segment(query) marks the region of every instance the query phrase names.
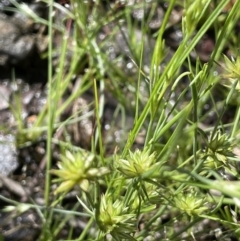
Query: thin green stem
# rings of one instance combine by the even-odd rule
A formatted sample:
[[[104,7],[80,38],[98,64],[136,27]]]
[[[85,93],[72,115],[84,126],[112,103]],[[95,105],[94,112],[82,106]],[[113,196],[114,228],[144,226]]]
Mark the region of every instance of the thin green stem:
[[[81,234],[77,240],[77,241],[81,241],[86,239],[85,238],[88,234],[92,225],[94,222],[94,217],[91,217],[86,226],[83,230]]]
[[[50,0],[48,4],[49,4],[49,23],[48,34],[49,38],[48,49],[48,121],[47,142],[47,153],[46,172],[44,198],[46,207],[47,206],[49,206],[49,198],[50,188],[51,176],[49,171],[50,171],[52,164],[52,137],[53,133],[54,115],[54,111],[52,108],[52,103],[53,99],[52,98],[54,94],[53,89],[52,77],[53,73],[52,64],[52,58],[53,52],[52,54],[53,46],[53,26],[52,28],[53,22],[53,0]],[[49,212],[45,212],[45,216],[47,216]]]
[[[231,134],[231,138],[235,137],[236,134],[238,129],[239,129],[240,117],[240,107],[238,107],[236,116],[235,117],[234,123]]]
[[[97,135],[99,142],[99,148],[100,152],[101,162],[104,167],[105,163],[103,148],[102,131],[100,117],[101,119],[100,115],[99,102],[98,96],[98,92],[97,87],[96,80],[94,80],[94,85],[95,101],[96,118],[97,124],[97,133],[96,137]]]

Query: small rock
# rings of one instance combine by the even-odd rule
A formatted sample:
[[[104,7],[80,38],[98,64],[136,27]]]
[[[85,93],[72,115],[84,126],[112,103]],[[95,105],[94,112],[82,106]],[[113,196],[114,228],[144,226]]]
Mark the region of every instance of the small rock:
[[[0,134],[0,154],[1,152],[0,159],[0,173],[5,175],[9,175],[12,172],[18,167],[18,163],[17,159],[15,141],[15,136],[10,134],[4,135],[5,134]]]
[[[0,85],[0,110],[3,110],[9,107],[9,103],[10,95],[11,94],[9,89],[5,86],[4,85]]]

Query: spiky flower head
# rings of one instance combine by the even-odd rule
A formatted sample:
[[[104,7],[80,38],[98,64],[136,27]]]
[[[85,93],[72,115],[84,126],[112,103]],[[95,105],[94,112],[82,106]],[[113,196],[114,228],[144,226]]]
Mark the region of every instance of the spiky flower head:
[[[107,167],[98,167],[100,168],[93,167],[93,162],[95,157],[93,154],[85,152],[77,152],[71,153],[70,151],[66,151],[64,155],[61,155],[61,160],[58,164],[59,170],[51,170],[50,172],[55,175],[59,177],[56,181],[61,182],[60,186],[56,189],[55,194],[62,192],[67,192],[71,190],[77,184],[82,190],[87,191],[89,185],[89,181],[102,176],[110,172]]]
[[[183,15],[183,29],[184,33],[191,35],[196,29],[196,26],[201,18],[203,13],[203,10],[208,3],[208,1],[206,0],[191,0],[189,1],[185,1],[185,5]]]
[[[217,169],[223,166],[228,166],[228,162],[227,161],[229,157],[233,157],[234,155],[232,149],[233,151],[233,145],[232,141],[229,136],[225,133],[226,134],[221,134],[221,132],[217,131],[215,135],[210,139],[207,145],[207,148],[203,156],[204,160],[204,166],[209,168],[213,168]]]
[[[231,82],[231,85],[224,85],[227,87],[232,88],[232,84],[234,84],[237,79],[237,83],[235,89],[239,91],[240,91],[240,56],[237,57],[235,61],[233,58],[230,61],[224,54],[225,66],[224,68],[226,72],[227,73],[223,74],[223,77],[229,79],[227,80]]]
[[[203,214],[208,208],[206,205],[205,198],[202,198],[200,197],[195,193],[190,192],[190,193],[185,194],[181,193],[177,195],[174,199],[174,202],[177,208],[178,208],[183,212],[189,215],[190,216],[194,216]]]
[[[227,78],[236,79],[240,79],[240,56],[237,57],[235,61],[233,58],[230,61],[228,57],[224,55],[225,65],[224,70],[225,68],[226,74],[223,75]]]
[[[124,206],[124,205],[123,201],[116,199],[118,200],[113,200],[112,196],[107,194],[101,196],[100,206],[99,207],[96,211],[95,218],[98,225],[100,229],[103,233],[104,235],[109,234],[111,234],[113,238],[117,240],[121,240],[125,239],[130,240],[135,240],[131,235],[131,233],[135,232],[136,226],[136,221],[135,214],[128,213],[130,212],[129,207]]]
[[[155,153],[150,154],[150,151],[147,149],[142,150],[144,151],[137,150],[134,152],[129,151],[129,154],[126,159],[117,159],[116,162],[117,169],[125,176],[128,178],[132,178],[141,177],[142,179],[147,178],[153,177],[157,170],[155,163],[156,162]]]

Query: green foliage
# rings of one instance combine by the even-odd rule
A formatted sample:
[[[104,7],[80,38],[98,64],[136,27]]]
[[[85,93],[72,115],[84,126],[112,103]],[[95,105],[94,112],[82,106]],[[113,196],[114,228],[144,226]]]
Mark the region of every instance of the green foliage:
[[[218,55],[218,51],[222,49],[228,39],[235,41],[235,33],[228,34],[233,27],[231,22],[236,21],[238,0],[222,25],[223,9],[229,1],[223,0],[214,5],[212,1],[183,1],[183,18],[182,22],[183,38],[175,52],[167,59],[168,52],[163,36],[174,8],[181,6],[182,1],[170,0],[156,39],[155,47],[151,55],[149,74],[143,67],[144,44],[145,40],[142,35],[140,43],[133,32],[135,26],[130,14],[134,8],[142,8],[143,12],[147,11],[145,1],[136,5],[127,5],[122,8],[106,0],[109,7],[104,17],[101,1],[80,1],[71,0],[72,9],[66,11],[66,18],[74,22],[71,31],[63,25],[58,27],[61,36],[60,53],[58,57],[57,72],[53,74],[52,54],[55,48],[49,43],[49,85],[48,102],[36,122],[34,128],[40,127],[47,131],[47,161],[45,199],[46,207],[36,207],[41,214],[44,226],[40,240],[57,240],[57,234],[68,220],[60,220],[59,211],[52,208],[58,206],[72,217],[85,216],[86,225],[77,240],[143,240],[147,238],[155,241],[158,234],[168,240],[197,240],[201,235],[197,230],[204,225],[203,218],[222,226],[229,232],[234,233],[236,239],[240,238],[239,228],[236,224],[236,218],[239,214],[239,188],[238,157],[233,153],[239,142],[239,124],[240,112],[239,107],[235,110],[234,117],[226,124],[223,117],[228,110],[229,100],[235,90],[239,90],[239,59],[236,55],[236,61],[230,61],[228,57]],[[67,140],[57,141],[52,137],[55,132],[70,123],[71,119],[61,123],[60,116],[74,100],[88,91],[94,92],[94,102],[96,123],[91,142],[91,151],[82,150]],[[111,93],[117,102],[116,113],[121,113],[123,137],[115,152],[108,153],[104,139],[102,121],[104,111],[105,93]],[[130,59],[136,68],[136,73],[129,76],[119,64],[119,59],[124,59],[124,53],[111,61],[104,48],[108,40],[115,38],[114,32],[123,32],[123,25],[129,33],[123,38],[127,42]],[[216,47],[206,65],[190,57],[199,41],[210,28],[218,30]],[[62,99],[73,77],[81,74],[81,85],[66,99]],[[53,141],[65,149],[59,157],[58,166],[53,168],[51,162],[53,153],[52,148]],[[77,193],[75,213],[61,202],[73,190]],[[54,8],[62,8],[51,1],[48,26],[50,41],[54,37],[53,32],[54,26],[51,15]],[[109,29],[114,25],[108,36],[99,43],[96,36],[101,28]],[[124,128],[126,124],[125,117],[129,113],[133,113],[134,122],[130,132]],[[212,63],[224,60],[225,66],[221,68],[222,74],[215,76],[217,66]],[[215,92],[218,87],[226,89],[227,97],[221,96],[217,101]],[[147,20],[143,17],[140,28],[141,33],[147,32],[144,25]],[[213,112],[217,117],[210,125],[208,119]],[[55,190],[51,191],[51,175],[54,175]],[[144,141],[140,146],[137,140],[144,132]],[[231,83],[231,88],[225,88],[223,78]],[[236,181],[231,181],[227,175],[233,175]],[[112,126],[117,122],[117,117],[113,117]],[[211,105],[207,113],[204,109],[206,105]],[[163,224],[162,217],[167,217],[168,221]],[[52,198],[52,193],[57,194],[57,198]],[[56,225],[48,225],[56,220]],[[85,210],[81,213],[79,205]],[[70,50],[71,58],[67,57]],[[180,70],[184,65],[185,71]],[[43,216],[42,209],[46,210]],[[52,233],[51,238],[46,238]]]

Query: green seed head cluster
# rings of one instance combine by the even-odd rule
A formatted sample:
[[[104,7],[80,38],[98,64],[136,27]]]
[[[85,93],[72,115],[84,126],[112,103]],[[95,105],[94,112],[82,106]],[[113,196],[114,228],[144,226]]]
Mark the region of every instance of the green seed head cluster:
[[[185,32],[190,35],[196,30],[196,27],[198,23],[202,16],[203,11],[202,11],[206,5],[208,1],[206,0],[189,0],[191,1],[186,1],[185,11],[184,12],[183,19],[183,23],[184,29],[183,27],[184,32]]]
[[[239,80],[238,81],[236,88],[239,92],[240,90],[240,81],[239,83],[240,77],[240,57],[238,56],[235,61],[234,59],[230,60],[225,56],[224,57],[225,62],[225,66],[224,68],[226,72],[223,76],[223,77],[227,78],[232,84],[235,80]]]
[[[62,192],[67,192],[71,190],[76,184],[84,191],[88,191],[89,181],[95,179],[96,177],[100,177],[110,172],[107,167],[98,167],[100,168],[93,167],[94,156],[95,155],[83,152],[79,152],[71,153],[70,151],[66,151],[65,154],[61,156],[61,160],[58,164],[59,170],[51,170],[51,173],[59,177],[56,181],[61,182],[60,186],[56,189],[55,194]]]
[[[134,178],[141,177],[142,179],[147,178],[153,177],[156,170],[155,161],[156,163],[155,153],[150,154],[150,152],[148,149],[142,150],[144,151],[137,150],[134,152],[129,151],[129,154],[126,159],[120,159],[116,160],[116,165],[118,170],[127,178]]]
[[[232,141],[231,140],[227,134],[221,134],[219,130],[209,142],[208,142],[206,151],[204,154],[204,160],[205,158],[204,166],[209,168],[213,168],[217,169],[223,166],[228,166],[228,162],[227,161],[229,157],[233,157],[234,155],[232,151],[233,147]]]
[[[182,193],[176,196],[174,200],[176,207],[180,209],[182,211],[190,216],[193,216],[200,215],[209,208],[206,207],[205,199],[197,196],[196,194],[189,192],[191,193],[186,194],[182,194]]]
[[[113,200],[112,196],[105,194],[107,195],[102,195],[100,204],[99,213],[97,213],[96,218],[97,223],[101,231],[105,234],[110,233],[116,240],[120,240],[125,239],[131,240],[132,238],[130,234],[136,231],[136,221],[135,214],[131,214],[129,207],[124,206],[124,205],[123,201],[116,199],[118,200]]]

